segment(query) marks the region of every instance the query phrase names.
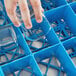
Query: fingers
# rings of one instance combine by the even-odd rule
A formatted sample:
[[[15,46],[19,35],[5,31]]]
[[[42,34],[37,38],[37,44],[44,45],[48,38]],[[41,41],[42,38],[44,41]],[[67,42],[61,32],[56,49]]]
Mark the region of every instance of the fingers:
[[[30,14],[28,6],[27,1],[23,0],[19,0],[19,5],[21,12],[22,18],[24,22],[26,28],[28,29],[32,28],[32,26]]]
[[[4,0],[5,5],[7,13],[9,17],[13,23],[16,27],[19,27],[20,24],[18,20],[15,12],[16,8],[17,0]]]
[[[29,10],[28,6],[27,1],[23,0],[6,0],[4,1],[7,13],[9,17],[14,24],[14,25],[18,27],[20,24],[17,18],[15,10],[16,10],[16,5],[18,1],[20,7],[22,18],[24,22],[26,28],[29,29],[32,27],[31,19]],[[36,1],[38,0],[30,0],[31,3],[35,14],[36,19],[38,23],[42,22],[42,12],[44,12],[43,8],[41,6],[40,0]]]
[[[30,0],[30,2],[33,8],[35,15],[36,20],[38,23],[42,22],[42,12],[43,10],[42,9],[40,0]]]

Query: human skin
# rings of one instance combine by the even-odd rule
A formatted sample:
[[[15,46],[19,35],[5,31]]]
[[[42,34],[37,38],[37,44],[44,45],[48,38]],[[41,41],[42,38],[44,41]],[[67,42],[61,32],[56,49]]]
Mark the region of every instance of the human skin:
[[[30,14],[30,9],[29,11],[27,0],[4,0],[5,7],[7,12],[7,14],[15,26],[18,27],[20,26],[20,23],[16,15],[16,7],[18,2],[19,5],[21,14],[23,22],[24,22],[25,26],[27,29],[31,29],[32,28],[32,24]],[[42,22],[42,12],[44,11],[41,5],[41,4],[40,0],[30,0],[30,2],[32,6],[35,16],[37,22],[40,23]]]

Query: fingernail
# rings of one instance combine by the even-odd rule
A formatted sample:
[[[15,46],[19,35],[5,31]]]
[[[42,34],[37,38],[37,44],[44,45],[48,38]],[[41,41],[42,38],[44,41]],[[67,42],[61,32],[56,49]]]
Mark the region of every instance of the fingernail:
[[[42,22],[42,19],[38,19],[37,22],[40,23]]]
[[[31,29],[33,27],[29,25],[26,26],[27,29]]]

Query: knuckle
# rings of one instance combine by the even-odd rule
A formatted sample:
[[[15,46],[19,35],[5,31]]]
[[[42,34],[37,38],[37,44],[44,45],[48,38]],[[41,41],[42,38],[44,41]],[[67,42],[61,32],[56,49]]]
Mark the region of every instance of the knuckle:
[[[27,9],[27,7],[25,3],[21,2],[20,5],[22,11],[23,9],[23,11]]]

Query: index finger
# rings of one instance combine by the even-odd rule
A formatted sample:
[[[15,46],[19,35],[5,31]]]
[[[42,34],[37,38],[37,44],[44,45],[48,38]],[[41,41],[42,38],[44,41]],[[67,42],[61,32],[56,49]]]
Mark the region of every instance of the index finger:
[[[17,18],[15,10],[16,10],[16,5],[18,0],[6,0],[4,1],[7,13],[7,15],[8,15],[10,19],[16,27],[19,27],[20,24]]]

